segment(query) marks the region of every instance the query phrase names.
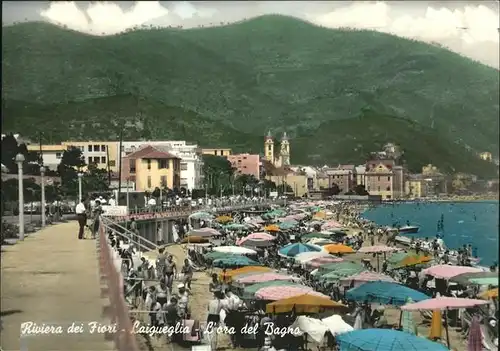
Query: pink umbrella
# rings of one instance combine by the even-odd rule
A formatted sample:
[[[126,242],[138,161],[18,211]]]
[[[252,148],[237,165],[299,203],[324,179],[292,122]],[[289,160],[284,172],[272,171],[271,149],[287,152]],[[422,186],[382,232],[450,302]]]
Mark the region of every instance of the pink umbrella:
[[[383,245],[378,245],[376,246],[371,246],[363,247],[358,250],[358,252],[363,253],[381,253],[390,252],[399,251],[399,249],[394,247],[391,247]]]
[[[340,228],[344,226],[340,223],[336,221],[331,220],[323,224],[322,228]]]
[[[423,270],[422,273],[438,278],[445,279],[449,279],[461,274],[466,273],[471,273],[482,272],[482,270],[477,268],[463,266],[441,265],[436,265]]]
[[[288,298],[299,295],[309,294],[326,298],[330,298],[325,295],[315,291],[311,288],[306,286],[301,287],[289,286],[285,288],[282,286],[271,286],[260,289],[255,293],[255,297],[259,299],[266,300],[275,301]]]
[[[270,281],[280,280],[287,281],[299,281],[300,279],[289,275],[279,274],[271,272],[268,273],[264,273],[256,275],[242,277],[235,280],[239,283],[242,284],[249,284],[260,283]]]
[[[377,273],[371,272],[361,272],[361,273],[344,278],[340,279],[343,284],[351,284],[351,282],[354,282],[355,286],[358,286],[364,283],[376,281],[381,281],[395,283],[397,282],[394,279],[389,276]]]
[[[331,263],[335,263],[345,261],[341,258],[331,257],[320,257],[313,259],[305,263],[306,266],[314,268],[318,268],[323,265]]]
[[[268,241],[275,240],[275,237],[267,233],[261,232],[257,232],[259,233],[253,233],[243,238],[238,240],[236,243],[239,245],[243,244],[246,240],[261,240]]]
[[[482,340],[483,338],[479,320],[478,316],[474,316],[469,330],[468,341],[468,346],[467,350],[470,351],[482,351],[483,349]]]
[[[401,307],[401,310],[411,311],[416,310],[446,310],[453,309],[468,308],[480,305],[488,304],[490,301],[483,300],[462,298],[446,297],[436,297],[436,298],[425,300],[415,303],[408,304]],[[450,343],[449,338],[447,318],[444,318],[445,324],[445,328],[448,348],[450,348]]]

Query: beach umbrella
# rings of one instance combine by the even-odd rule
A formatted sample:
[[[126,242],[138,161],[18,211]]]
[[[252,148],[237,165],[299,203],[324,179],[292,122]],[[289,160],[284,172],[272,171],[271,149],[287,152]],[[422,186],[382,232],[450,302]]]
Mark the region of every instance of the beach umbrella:
[[[297,226],[298,224],[298,222],[294,221],[285,221],[287,222],[282,222],[278,224],[279,229],[282,230],[288,230],[293,228]]]
[[[209,239],[205,237],[189,235],[181,240],[181,243],[208,243],[209,241]]]
[[[245,274],[252,274],[250,273],[260,274],[264,272],[271,272],[272,270],[271,268],[260,266],[246,266],[248,267],[243,267],[238,269],[234,269],[221,274],[220,276],[221,280],[226,282],[230,282],[238,276]]]
[[[321,251],[321,248],[312,245],[299,243],[293,243],[295,244],[290,244],[284,247],[279,250],[279,255],[289,257],[293,257],[299,254],[299,253],[315,251]]]
[[[406,267],[410,267],[430,262],[433,258],[431,256],[417,255],[408,255],[394,267],[397,269]]]
[[[327,327],[331,334],[334,336],[352,331],[355,329],[350,325],[345,322],[340,315],[335,314],[331,316],[321,320]]]
[[[411,311],[416,310],[437,310],[435,309],[444,310],[457,309],[474,307],[480,305],[488,304],[490,302],[483,300],[462,298],[446,297],[435,297],[437,298],[430,299],[406,305],[401,307],[402,310],[407,310]],[[449,337],[447,319],[445,315],[445,327],[447,343],[448,347],[450,347],[450,342]]]
[[[227,230],[243,230],[248,228],[249,227],[245,224],[233,223],[229,223],[231,224],[224,225],[223,228]]]
[[[272,225],[268,225],[264,227],[264,230],[271,232],[276,232],[280,231],[280,230],[279,226],[275,224],[270,224]]]
[[[213,251],[219,252],[236,254],[243,255],[250,255],[258,253],[254,250],[242,247],[236,246],[218,246],[220,247],[215,247],[214,246]]]
[[[331,244],[335,244],[335,242],[328,239],[316,238],[312,238],[314,239],[307,240],[307,243],[312,245],[323,246]]]
[[[483,278],[498,278],[498,273],[496,272],[486,272],[480,271],[482,272],[475,272],[463,273],[453,277],[449,279],[450,282],[454,282],[464,286],[471,284],[471,283],[470,279]]]
[[[355,288],[348,290],[346,294],[347,299],[359,302],[363,302],[376,303],[388,305],[400,306],[405,304],[408,297],[415,301],[420,301],[430,299],[430,297],[418,291],[396,283],[384,282],[379,281],[375,282],[369,282]]]
[[[207,219],[205,220],[213,219],[214,217],[213,215],[207,212],[195,212],[189,216],[189,219]]]
[[[255,232],[257,233],[252,233],[241,239],[242,240],[264,240],[271,241],[276,239],[276,237],[270,234],[263,232]]]
[[[290,328],[295,331],[293,335],[296,337],[301,336],[305,334],[313,341],[319,344],[323,343],[325,335],[328,330],[327,326],[319,319],[312,318],[301,315],[303,316],[298,316]]]
[[[441,339],[442,335],[442,320],[441,311],[439,310],[434,310],[432,314],[431,327],[430,325],[429,335],[429,339],[433,340],[437,338]]]
[[[385,254],[391,252],[398,251],[399,249],[394,247],[390,247],[385,245],[378,245],[376,246],[371,246],[363,247],[358,250],[359,253],[376,254],[378,254],[383,253],[385,257]],[[376,256],[377,260],[377,271],[380,271],[379,257],[378,255]]]
[[[204,258],[208,260],[213,260],[221,258],[225,258],[232,255],[236,255],[235,254],[219,252],[215,251],[211,251],[203,255]]]
[[[422,272],[423,274],[432,276],[436,278],[445,279],[449,279],[459,275],[460,274],[467,273],[482,272],[482,270],[478,268],[463,266],[441,265],[436,265],[425,269]]]
[[[304,263],[306,267],[314,268],[318,268],[324,265],[332,263],[339,263],[345,261],[341,258],[333,257],[334,256],[330,256],[326,257],[319,257],[308,261]]]
[[[240,244],[240,245],[248,247],[262,248],[269,247],[273,246],[274,244],[273,242],[264,240],[247,240]]]
[[[309,252],[303,252],[296,255],[294,257],[295,260],[301,263],[303,263],[316,258],[323,257],[334,257],[329,254],[329,253],[322,251],[313,251]]]
[[[408,254],[404,252],[395,252],[388,257],[387,258],[387,262],[392,265],[396,265],[404,259]]]
[[[391,329],[361,329],[342,334],[337,336],[336,340],[342,351],[372,351],[376,350],[381,351],[443,351],[448,350],[444,345],[430,341],[424,338],[403,332]]]
[[[339,280],[344,277],[349,276],[355,275],[360,273],[365,269],[362,267],[358,267],[354,268],[342,268],[331,271],[319,277],[319,280],[330,281],[335,281]]]
[[[308,293],[300,295],[294,296],[288,298],[282,299],[266,305],[266,313],[286,313],[290,312],[299,313],[318,313],[326,309],[341,308],[345,308],[346,306],[340,303],[333,301],[327,297],[323,297]]]
[[[290,286],[285,289],[279,286],[272,286],[260,289],[255,293],[255,297],[262,300],[276,301],[288,298],[295,296],[306,294],[310,294],[326,298],[328,299],[329,297],[325,295],[310,289],[309,287],[303,286]]]
[[[223,216],[218,216],[215,220],[220,223],[227,223],[231,221],[232,221],[232,217],[225,215],[221,215]]]
[[[198,236],[203,237],[220,236],[221,234],[220,232],[215,229],[211,228],[199,228],[201,229],[196,229],[192,230],[187,233],[188,236]]]
[[[245,256],[237,255],[230,255],[230,256],[223,258],[215,259],[213,262],[213,266],[218,267],[233,267],[252,266],[256,266],[261,264]]]
[[[266,281],[261,283],[257,283],[246,286],[243,289],[243,293],[242,297],[245,298],[252,298],[254,297],[256,292],[261,289],[267,287],[274,286],[287,287],[291,286],[298,287],[304,287],[303,285],[291,281],[283,280],[277,280],[273,281]],[[310,290],[314,290],[311,287]]]
[[[401,314],[401,321],[402,331],[407,332],[407,333],[417,335],[417,329],[415,324],[413,318],[412,312],[408,311],[402,311]],[[412,303],[413,303],[413,301],[409,296],[406,301],[407,304]]]
[[[468,343],[467,350],[470,351],[482,351],[483,349],[482,338],[483,340],[482,333],[478,316],[474,316],[472,322],[470,326],[468,338],[467,343]]]
[[[328,244],[330,245],[325,245],[323,248],[330,253],[335,254],[347,254],[356,252],[350,247],[342,244]]]
[[[345,285],[349,285],[353,284],[353,286],[358,286],[365,283],[369,282],[378,281],[382,281],[394,283],[397,282],[391,277],[386,275],[373,272],[365,272],[367,271],[357,274],[342,278],[339,280]]]
[[[288,275],[275,273],[273,272],[269,272],[267,273],[263,273],[256,275],[246,276],[242,277],[238,277],[234,280],[240,284],[252,284],[265,282],[270,281],[274,281],[281,280],[297,282],[301,279]]]
[[[489,299],[498,298],[498,288],[494,288],[496,289],[491,289],[482,293],[479,297],[483,299]]]
[[[352,262],[350,262],[346,261],[348,262],[330,263],[320,266],[317,275],[324,275],[335,271],[349,269],[354,269],[361,270],[358,272],[360,272],[364,269],[362,265],[358,263]]]
[[[473,284],[480,285],[487,285],[498,286],[499,284],[499,277],[497,276],[498,277],[479,278],[472,278],[468,280]]]

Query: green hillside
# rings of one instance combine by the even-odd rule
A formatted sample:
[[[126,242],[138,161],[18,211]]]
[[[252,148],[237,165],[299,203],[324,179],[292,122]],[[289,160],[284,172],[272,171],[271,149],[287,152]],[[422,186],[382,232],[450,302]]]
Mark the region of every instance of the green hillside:
[[[292,137],[292,162],[305,163],[361,162],[366,152],[375,149],[378,143],[397,140],[418,165],[434,160],[449,164],[450,169],[473,168],[476,173],[490,173],[490,168],[464,149],[466,144],[475,150],[496,152],[498,148],[499,80],[498,71],[438,47],[370,31],[329,30],[283,16],[264,16],[246,22],[220,27],[184,30],[174,29],[141,30],[110,37],[94,37],[41,23],[27,23],[3,28],[3,72],[2,107],[4,128],[26,133],[37,132],[35,123],[40,124],[53,141],[71,138],[110,138],[117,130],[115,119],[128,120],[126,134],[145,138],[184,138],[205,145],[233,145],[236,151],[260,152],[263,135],[269,128],[277,133],[286,130]],[[363,109],[372,111],[368,117],[361,113]]]

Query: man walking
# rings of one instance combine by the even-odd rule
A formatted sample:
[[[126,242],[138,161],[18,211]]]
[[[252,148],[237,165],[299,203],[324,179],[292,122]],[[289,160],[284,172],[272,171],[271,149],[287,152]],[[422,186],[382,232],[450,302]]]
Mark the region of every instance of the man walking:
[[[87,221],[86,209],[84,204],[82,200],[77,204],[77,205],[75,209],[79,225],[79,229],[78,238],[80,240],[84,238],[84,231]]]

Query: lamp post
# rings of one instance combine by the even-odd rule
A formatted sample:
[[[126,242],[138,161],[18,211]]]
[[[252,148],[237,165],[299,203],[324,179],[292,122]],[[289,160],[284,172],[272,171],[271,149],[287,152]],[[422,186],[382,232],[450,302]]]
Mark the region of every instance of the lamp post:
[[[23,163],[25,159],[24,155],[20,153],[16,155],[15,160],[18,166],[18,178],[19,196],[18,194],[19,200],[19,236],[19,240],[24,240],[24,203],[23,180]]]
[[[78,183],[79,199],[79,203],[82,202],[82,181],[83,173],[79,172],[78,175]]]
[[[45,197],[45,183],[44,179],[45,167],[41,166],[43,167],[40,167],[41,181],[41,217],[42,227],[45,227],[46,225],[45,208],[46,204]]]

